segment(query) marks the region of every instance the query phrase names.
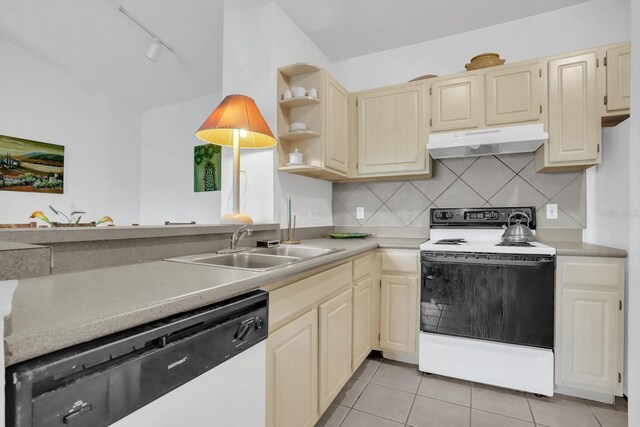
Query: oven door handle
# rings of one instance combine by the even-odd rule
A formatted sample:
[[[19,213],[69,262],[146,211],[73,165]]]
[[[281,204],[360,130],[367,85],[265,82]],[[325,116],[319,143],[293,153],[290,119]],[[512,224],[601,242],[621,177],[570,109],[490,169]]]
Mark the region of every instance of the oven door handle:
[[[538,267],[546,265],[555,261],[554,258],[550,257],[541,258],[537,260],[521,260],[499,259],[493,259],[484,257],[452,258],[433,257],[429,256],[422,256],[422,262],[426,262],[432,264],[477,264],[492,265],[507,266],[530,267]]]

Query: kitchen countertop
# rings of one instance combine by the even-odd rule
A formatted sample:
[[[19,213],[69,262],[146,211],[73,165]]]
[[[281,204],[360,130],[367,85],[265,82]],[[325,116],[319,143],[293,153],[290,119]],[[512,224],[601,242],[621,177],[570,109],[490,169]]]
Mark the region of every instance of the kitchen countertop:
[[[19,280],[12,302],[12,313],[5,321],[5,362],[7,366],[77,344],[242,294],[287,277],[329,264],[378,248],[418,249],[424,239],[400,238],[375,238],[344,240],[323,238],[303,241],[302,245],[322,248],[343,249],[342,251],[269,271],[260,272],[160,261]]]
[[[558,256],[577,256],[600,257],[608,257],[625,258],[628,256],[627,251],[620,249],[604,246],[581,242],[561,241],[542,241],[542,243],[555,248]]]

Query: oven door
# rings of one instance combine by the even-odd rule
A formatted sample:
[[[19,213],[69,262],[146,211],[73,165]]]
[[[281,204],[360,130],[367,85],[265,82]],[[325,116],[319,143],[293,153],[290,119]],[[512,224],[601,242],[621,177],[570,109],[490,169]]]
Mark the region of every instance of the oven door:
[[[546,255],[491,254],[472,253],[422,252],[421,314],[420,318],[421,331],[426,332],[552,349],[554,344],[554,285],[555,257]]]

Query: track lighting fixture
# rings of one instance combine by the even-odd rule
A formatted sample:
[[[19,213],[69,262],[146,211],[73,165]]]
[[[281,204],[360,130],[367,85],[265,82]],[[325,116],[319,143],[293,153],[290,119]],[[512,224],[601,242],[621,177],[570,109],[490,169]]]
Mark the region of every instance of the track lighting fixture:
[[[145,56],[153,62],[156,62],[159,56],[162,52],[164,48],[173,53],[173,49],[159,38],[159,36],[153,32],[127,11],[121,6],[117,9],[144,31],[148,34],[153,37],[154,40],[148,48]]]

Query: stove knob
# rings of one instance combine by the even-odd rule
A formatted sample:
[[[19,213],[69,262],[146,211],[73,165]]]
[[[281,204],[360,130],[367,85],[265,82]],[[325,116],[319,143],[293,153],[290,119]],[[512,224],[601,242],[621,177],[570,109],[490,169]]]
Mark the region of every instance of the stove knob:
[[[256,317],[255,320],[255,330],[259,330],[263,328],[264,321],[263,320],[261,317]]]
[[[244,340],[249,333],[250,333],[252,328],[251,328],[250,324],[244,323],[246,324],[242,324],[236,333],[234,337],[235,338],[241,341],[245,341]]]

